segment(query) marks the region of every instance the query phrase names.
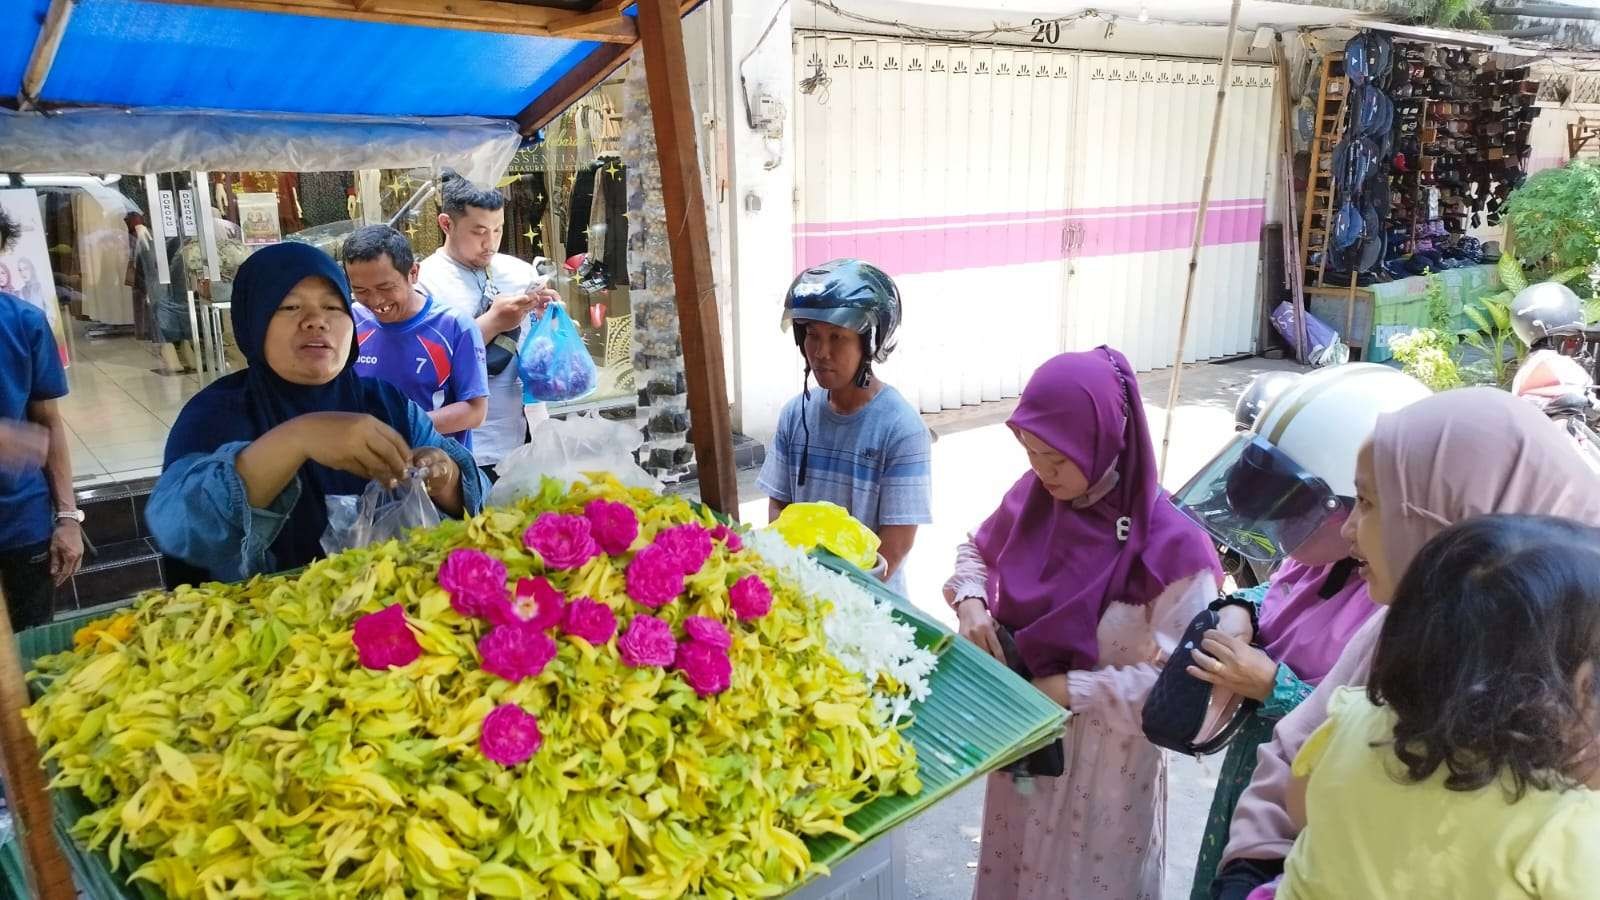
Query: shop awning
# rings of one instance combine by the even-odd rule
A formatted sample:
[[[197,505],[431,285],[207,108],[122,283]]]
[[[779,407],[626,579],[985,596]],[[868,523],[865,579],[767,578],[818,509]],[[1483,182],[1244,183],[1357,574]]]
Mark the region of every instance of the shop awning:
[[[638,39],[630,0],[255,0],[194,0],[193,5],[162,0],[11,0],[0,4],[0,171],[39,171],[50,159],[72,160],[74,169],[139,173],[180,168],[244,169],[263,168],[342,169],[431,165],[473,147],[471,169],[504,167],[520,142],[621,63]],[[123,138],[84,147],[85,131],[124,124]]]

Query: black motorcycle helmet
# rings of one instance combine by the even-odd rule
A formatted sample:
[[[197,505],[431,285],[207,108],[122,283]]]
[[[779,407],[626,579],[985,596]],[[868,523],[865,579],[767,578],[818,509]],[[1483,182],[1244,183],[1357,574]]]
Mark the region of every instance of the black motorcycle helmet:
[[[864,388],[871,384],[873,362],[884,362],[895,347],[894,337],[901,319],[901,302],[898,289],[891,278],[879,268],[859,259],[834,260],[806,270],[794,279],[785,297],[782,326],[793,327],[795,343],[803,351],[806,324],[812,322],[825,323],[853,330],[861,336],[863,357],[853,380],[857,387]],[[809,426],[803,410],[801,420],[804,435],[797,484],[804,485],[807,480],[809,457]],[[806,363],[801,404],[808,403],[810,366]]]
[[[895,346],[894,337],[901,319],[901,302],[898,290],[892,279],[878,267],[857,259],[837,259],[802,272],[792,283],[785,297],[782,325],[789,327],[792,323],[796,346],[803,346],[806,322],[822,322],[856,331],[863,339],[863,360],[854,380],[862,388],[871,383],[871,363],[885,361]]]

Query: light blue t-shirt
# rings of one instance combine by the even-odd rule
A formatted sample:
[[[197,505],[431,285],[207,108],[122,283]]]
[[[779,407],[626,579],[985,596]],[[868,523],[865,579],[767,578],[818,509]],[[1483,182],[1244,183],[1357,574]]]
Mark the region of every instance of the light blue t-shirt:
[[[785,405],[757,484],[769,498],[785,503],[827,501],[843,507],[874,532],[889,525],[921,525],[931,523],[931,443],[929,433],[917,411],[893,387],[886,385],[863,409],[846,416],[829,407],[827,392],[817,387],[804,399],[798,395]],[[904,566],[889,583],[892,589],[905,593]],[[799,484],[802,455],[807,463],[805,484]]]

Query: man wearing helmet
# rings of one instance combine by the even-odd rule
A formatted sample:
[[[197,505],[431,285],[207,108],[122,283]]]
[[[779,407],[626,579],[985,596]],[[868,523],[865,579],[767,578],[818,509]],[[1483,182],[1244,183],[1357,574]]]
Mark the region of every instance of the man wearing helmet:
[[[876,378],[872,365],[888,359],[902,313],[896,284],[879,268],[858,260],[841,259],[801,272],[786,295],[782,324],[792,328],[806,368],[802,393],[785,405],[757,485],[770,497],[769,512],[774,519],[789,503],[825,501],[837,504],[879,535],[887,569],[880,576],[901,594],[906,593],[902,565],[913,543],[917,526],[931,522],[931,461],[929,433],[917,412],[897,390]],[[813,374],[818,382],[817,391],[808,386]]]

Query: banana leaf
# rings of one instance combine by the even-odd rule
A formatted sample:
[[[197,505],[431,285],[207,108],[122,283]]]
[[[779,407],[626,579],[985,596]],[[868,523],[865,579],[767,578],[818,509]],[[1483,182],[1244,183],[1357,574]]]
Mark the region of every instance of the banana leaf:
[[[878,598],[892,604],[897,617],[914,627],[919,645],[934,649],[940,660],[930,679],[930,697],[913,706],[908,734],[917,751],[923,791],[915,796],[896,795],[877,799],[846,819],[846,825],[864,839],[860,845],[832,835],[807,840],[813,859],[834,868],[861,847],[938,803],[975,779],[1028,755],[1060,736],[1067,713],[998,662],[941,625],[859,568],[823,550],[815,556],[821,563],[849,577]],[[76,789],[53,790],[56,832],[82,894],[92,900],[157,900],[162,896],[143,881],[128,884],[126,876],[148,860],[125,850],[120,870],[113,870],[105,852],[89,850],[68,836],[71,825],[94,808]],[[37,658],[69,649],[76,631],[104,613],[71,618],[22,632],[17,638],[24,666],[30,669]],[[17,846],[12,841],[0,846],[0,900],[8,888],[18,897],[26,897]],[[36,695],[43,687],[35,682],[31,687]]]

